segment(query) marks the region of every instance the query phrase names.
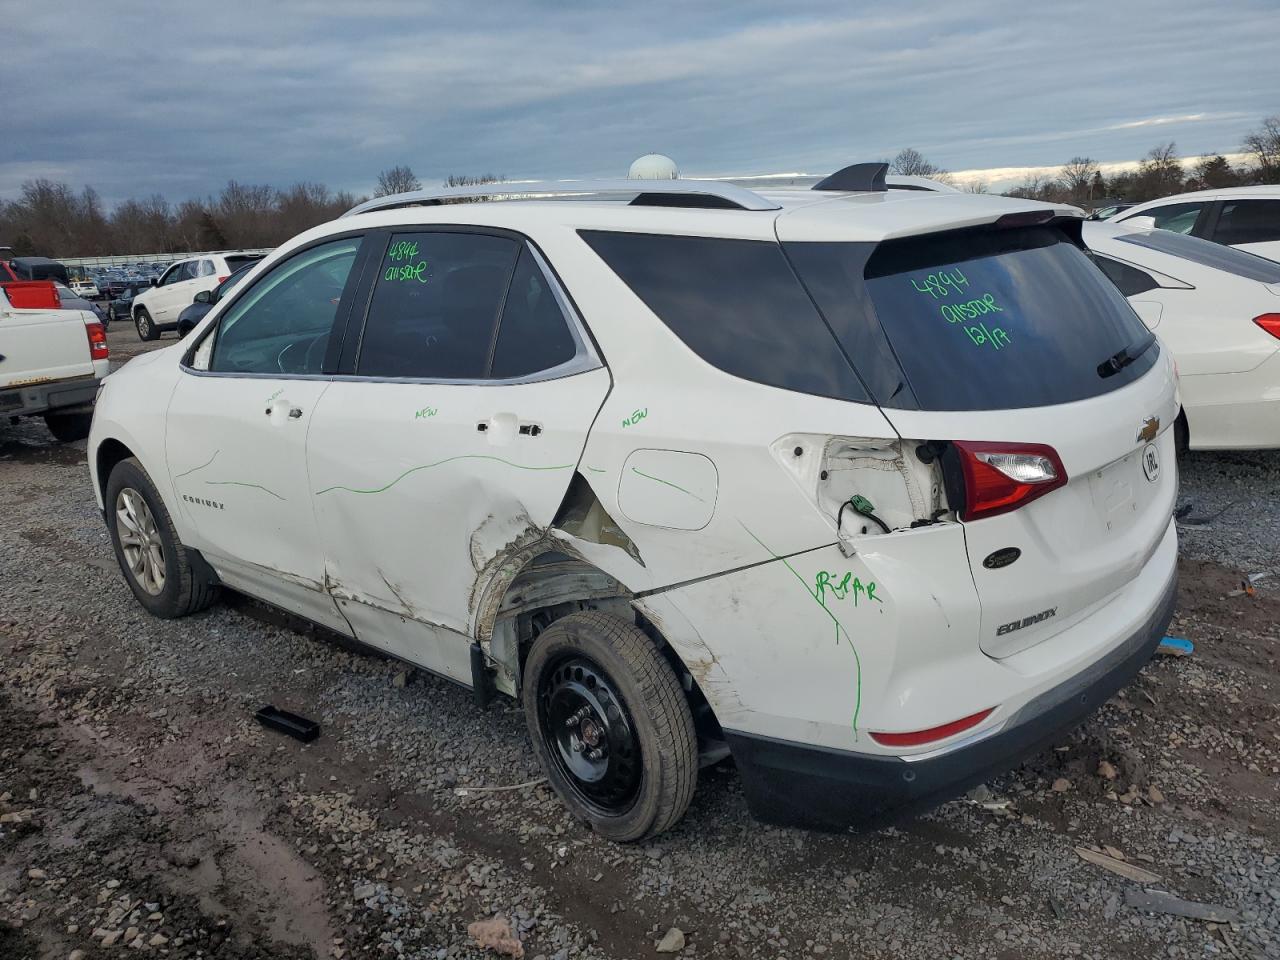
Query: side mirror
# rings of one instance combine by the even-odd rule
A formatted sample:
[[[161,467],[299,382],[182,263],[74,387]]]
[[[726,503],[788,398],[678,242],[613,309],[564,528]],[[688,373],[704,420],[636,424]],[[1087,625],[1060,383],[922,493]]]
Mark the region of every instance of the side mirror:
[[[193,299],[193,303],[203,303],[208,304],[212,303],[211,291],[201,291],[196,294]]]
[[[150,281],[150,285],[154,287],[159,285],[159,277],[152,277]]]
[[[1148,230],[1157,229],[1155,218],[1151,216],[1140,216],[1129,217],[1121,222],[1126,226],[1138,230]]]

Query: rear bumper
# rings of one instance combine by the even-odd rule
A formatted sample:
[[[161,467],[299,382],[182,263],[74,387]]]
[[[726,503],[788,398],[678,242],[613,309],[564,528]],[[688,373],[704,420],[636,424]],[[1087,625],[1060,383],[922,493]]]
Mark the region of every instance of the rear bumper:
[[[1151,615],[1119,645],[1084,670],[1026,704],[995,733],[967,744],[915,760],[860,754],[729,731],[725,731],[753,816],[766,822],[817,829],[874,828],[934,806],[1000,774],[1057,741],[1132,679],[1151,657],[1172,618],[1177,582],[1173,573]]]
[[[91,409],[101,381],[96,377],[82,377],[72,379],[8,388],[0,386],[0,416],[27,416],[51,412],[74,412],[78,409],[86,412]]]

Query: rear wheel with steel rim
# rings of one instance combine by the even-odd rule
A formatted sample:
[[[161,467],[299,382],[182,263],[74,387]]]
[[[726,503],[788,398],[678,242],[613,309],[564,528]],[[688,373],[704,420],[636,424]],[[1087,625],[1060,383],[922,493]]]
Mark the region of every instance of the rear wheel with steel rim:
[[[217,578],[199,556],[188,551],[180,541],[170,515],[150,478],[136,458],[127,458],[116,464],[108,476],[104,493],[107,523],[118,562],[126,581],[140,604],[153,614],[165,618],[179,617],[207,607],[217,597]]]
[[[602,835],[621,842],[641,840],[662,832],[679,821],[693,796],[697,774],[697,747],[692,714],[677,676],[649,637],[635,625],[597,612],[583,612],[559,619],[536,639],[525,662],[522,697],[535,751],[550,783],[571,811],[589,822]]]

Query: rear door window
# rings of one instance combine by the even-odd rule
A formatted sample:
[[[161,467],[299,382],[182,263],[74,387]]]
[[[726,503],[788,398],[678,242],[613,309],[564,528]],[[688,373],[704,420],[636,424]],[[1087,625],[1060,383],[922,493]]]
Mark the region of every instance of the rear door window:
[[[1280,199],[1242,199],[1224,201],[1212,239],[1218,243],[1232,245],[1280,241]]]
[[[731,375],[784,389],[847,400],[868,401],[867,393],[776,242],[583,230],[580,236],[675,335],[702,359]]]
[[[356,364],[357,375],[369,377],[478,380],[485,376],[499,316],[521,245],[508,237],[466,232],[418,232],[392,235],[380,263]]]
[[[526,246],[521,251],[504,303],[490,374],[495,380],[523,377],[555,368],[572,360],[577,354],[578,345],[553,290],[530,249]]]
[[[1137,379],[1153,365],[1160,349],[1119,291],[1062,232],[1048,227],[984,232],[968,232],[882,243],[866,262],[865,283],[873,306],[922,410],[977,410],[1017,408],[1069,403],[1109,392]],[[1102,375],[1099,366],[1122,350],[1137,353],[1137,358],[1117,372]]]

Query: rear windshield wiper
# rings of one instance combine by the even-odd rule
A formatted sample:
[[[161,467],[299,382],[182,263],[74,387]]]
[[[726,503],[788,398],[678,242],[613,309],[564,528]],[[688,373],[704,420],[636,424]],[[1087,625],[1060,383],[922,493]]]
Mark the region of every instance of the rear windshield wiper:
[[[1097,372],[1100,377],[1104,378],[1114,375],[1138,359],[1156,340],[1156,336],[1152,333],[1148,333],[1146,337],[1123,348],[1103,361],[1097,368]]]

